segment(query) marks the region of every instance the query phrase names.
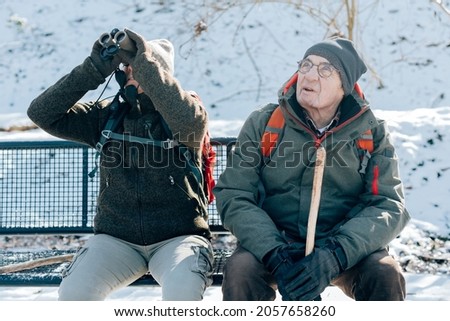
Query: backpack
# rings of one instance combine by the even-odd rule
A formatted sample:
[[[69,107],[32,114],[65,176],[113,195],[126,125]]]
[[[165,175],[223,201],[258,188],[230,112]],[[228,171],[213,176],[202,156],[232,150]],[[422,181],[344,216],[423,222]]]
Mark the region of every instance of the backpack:
[[[266,125],[265,130],[261,138],[260,147],[261,145],[261,152],[264,161],[263,166],[267,165],[282,139],[285,125],[285,119],[279,104],[273,111]],[[374,149],[373,136],[371,129],[367,129],[356,141],[356,145],[358,149],[361,162],[361,166],[358,172],[364,175],[369,160]],[[261,208],[265,197],[265,189],[260,179],[258,187],[258,191],[259,195],[258,204]],[[359,85],[356,82],[354,89],[360,97],[364,99],[364,95]],[[285,88],[286,91],[294,81],[290,80]]]
[[[280,106],[277,106],[272,113],[267,123],[261,139],[261,152],[265,160],[264,163],[266,164],[275,151],[278,146],[278,142],[281,141],[285,123],[285,119]],[[371,129],[369,129],[361,135],[361,137],[356,140],[356,144],[360,152],[359,152],[361,160],[366,156],[370,155],[374,150],[373,137]],[[361,98],[365,98],[359,85],[355,84],[355,90]]]
[[[124,84],[125,82],[121,79],[117,79],[124,76],[118,71],[116,71],[116,78],[121,87],[109,106],[110,113],[102,131],[100,138],[94,148],[97,150],[95,158],[97,160],[100,155],[104,145],[111,139],[131,142],[135,142],[157,146],[164,149],[168,149],[177,148],[180,154],[182,155],[194,176],[197,182],[202,189],[208,204],[212,203],[215,198],[213,192],[215,181],[213,176],[214,168],[216,161],[216,153],[211,144],[209,131],[208,129],[202,142],[201,149],[202,158],[201,156],[202,165],[199,167],[193,159],[191,150],[186,146],[174,139],[172,133],[167,124],[162,117],[160,118],[168,139],[163,141],[153,139],[120,134],[115,132],[121,125],[125,116],[129,111],[131,107],[126,98]],[[96,160],[95,168],[89,173],[89,177],[94,177],[98,167],[98,163]],[[191,96],[201,101],[198,95],[194,92],[190,92]]]

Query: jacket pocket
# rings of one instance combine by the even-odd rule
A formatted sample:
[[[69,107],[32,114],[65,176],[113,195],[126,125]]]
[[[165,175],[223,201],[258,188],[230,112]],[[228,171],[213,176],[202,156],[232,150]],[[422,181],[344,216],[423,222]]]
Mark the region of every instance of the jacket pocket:
[[[78,249],[72,261],[62,272],[62,277],[64,278],[70,275],[74,269],[78,266],[85,256],[85,253],[86,255],[88,249],[87,247],[83,247],[83,248]]]
[[[102,199],[102,198],[105,193],[109,188],[111,184],[111,174],[109,170],[105,170],[106,172],[104,185],[103,183],[102,185],[98,195],[98,199]]]
[[[204,217],[206,218],[208,217],[206,199],[203,194],[201,194],[198,190],[194,190],[192,186],[188,184],[187,185],[181,184],[171,175],[168,176],[170,185],[178,189],[185,196],[188,201],[190,201],[194,209]]]
[[[195,259],[191,267],[191,271],[199,274],[203,277],[206,282],[206,286],[210,286],[213,281],[212,277],[213,273],[213,264],[214,260],[212,246],[207,247],[199,246],[193,246],[192,249],[194,252]]]

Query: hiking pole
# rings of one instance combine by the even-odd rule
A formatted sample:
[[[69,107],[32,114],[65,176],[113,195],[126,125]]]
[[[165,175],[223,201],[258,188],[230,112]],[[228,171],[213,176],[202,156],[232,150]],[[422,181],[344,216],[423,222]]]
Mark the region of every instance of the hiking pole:
[[[44,258],[37,259],[20,263],[12,264],[0,267],[0,274],[7,273],[12,273],[30,269],[47,265],[57,264],[72,260],[75,254],[63,254],[65,255],[60,255]]]
[[[312,191],[311,202],[310,209],[308,217],[307,234],[306,241],[305,256],[310,255],[314,248],[316,225],[318,215],[321,195],[323,176],[326,158],[326,151],[323,146],[319,146],[316,153],[316,158],[314,172]],[[315,301],[321,301],[320,295],[313,300]]]

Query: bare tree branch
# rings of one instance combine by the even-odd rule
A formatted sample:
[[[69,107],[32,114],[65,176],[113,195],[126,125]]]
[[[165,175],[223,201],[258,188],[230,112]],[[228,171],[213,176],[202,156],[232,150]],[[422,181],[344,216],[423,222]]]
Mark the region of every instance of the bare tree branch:
[[[443,2],[442,0],[431,0],[431,1],[439,6],[446,14],[450,16],[450,9],[446,7],[446,6]]]
[[[243,41],[244,45],[248,56],[256,72],[258,79],[258,87],[256,101],[260,100],[259,99],[262,84],[262,80],[259,68],[258,67],[252,56],[246,41],[245,37],[244,36]]]

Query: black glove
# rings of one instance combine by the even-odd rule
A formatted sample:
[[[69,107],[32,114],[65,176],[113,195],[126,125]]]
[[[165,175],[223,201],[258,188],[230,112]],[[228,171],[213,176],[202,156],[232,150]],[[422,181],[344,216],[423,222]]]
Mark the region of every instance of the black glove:
[[[309,255],[304,258],[304,252],[289,246],[280,248],[273,251],[265,257],[264,263],[269,270],[274,276],[277,282],[279,291],[284,301],[298,300],[304,301],[317,300],[322,292],[328,287],[332,280],[345,270],[347,262],[342,247],[336,243],[331,243],[328,247],[322,248],[317,248]]]
[[[94,65],[102,75],[106,79],[110,74],[116,70],[122,61],[121,57],[117,55],[117,54],[107,59],[102,58],[100,53],[103,47],[98,40],[94,44],[90,56],[91,60]]]
[[[152,50],[147,44],[145,38],[140,35],[126,28],[124,31],[134,45],[130,46],[125,49],[121,49],[118,54],[121,58],[124,63],[133,65],[135,58],[145,53],[151,54]]]
[[[286,284],[285,275],[291,270],[295,263],[299,261],[304,257],[305,251],[298,249],[291,245],[285,245],[287,246],[282,246],[273,250],[263,258],[263,262],[265,266],[268,270],[275,278],[278,286],[278,290],[282,296],[283,300],[287,301],[292,300],[286,290]]]

